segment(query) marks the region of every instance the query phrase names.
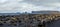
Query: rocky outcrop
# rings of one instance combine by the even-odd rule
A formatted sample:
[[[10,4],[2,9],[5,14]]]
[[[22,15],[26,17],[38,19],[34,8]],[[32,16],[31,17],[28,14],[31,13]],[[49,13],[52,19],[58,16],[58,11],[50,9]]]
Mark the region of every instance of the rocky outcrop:
[[[0,16],[0,24],[4,25],[2,26],[11,27],[46,27],[45,24],[48,23],[49,23],[56,20],[60,19],[60,14],[20,14],[22,15],[10,16],[6,15],[8,16]]]

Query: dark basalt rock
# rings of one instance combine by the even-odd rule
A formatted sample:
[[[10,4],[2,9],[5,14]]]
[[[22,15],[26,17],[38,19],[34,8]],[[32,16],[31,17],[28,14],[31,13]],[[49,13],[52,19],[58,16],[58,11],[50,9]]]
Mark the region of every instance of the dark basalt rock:
[[[0,19],[0,21],[3,23],[0,23],[0,27],[1,25],[5,25],[3,24],[5,23],[9,25],[10,24],[14,26],[25,27],[25,26],[28,27],[26,26],[31,27],[29,26],[34,27],[45,27],[46,22],[47,23],[50,23],[54,21],[55,21],[55,20],[58,16],[59,18],[60,16],[59,14],[25,14],[27,15],[24,14],[22,15],[15,16],[11,17],[13,16],[9,16],[5,17],[4,15],[4,18],[5,20]],[[2,15],[1,18],[3,18]],[[58,20],[60,18],[56,19]],[[56,17],[56,15],[57,15],[57,16]]]
[[[3,26],[3,23],[0,23],[0,26]]]

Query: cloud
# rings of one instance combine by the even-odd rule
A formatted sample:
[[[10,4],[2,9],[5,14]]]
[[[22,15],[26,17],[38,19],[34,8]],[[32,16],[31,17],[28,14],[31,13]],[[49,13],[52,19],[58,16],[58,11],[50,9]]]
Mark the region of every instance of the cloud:
[[[1,3],[7,2],[7,0],[0,0],[0,4]]]
[[[35,5],[39,5],[37,6],[42,5],[48,6],[46,5],[52,6],[54,3],[54,6],[60,3],[60,0],[25,0],[25,2],[34,4]]]
[[[31,12],[31,11],[41,11],[41,10],[57,10],[58,9],[59,10],[60,8],[57,7],[60,7],[60,3],[58,3],[58,0],[57,1],[56,0],[55,1],[54,0],[53,1],[52,0],[45,0],[43,1],[43,0],[38,0],[36,1],[36,0],[29,0],[29,1],[28,0],[2,0],[2,2],[0,2],[0,13],[11,13],[12,12],[12,13],[15,13],[15,12]],[[52,2],[51,2],[52,1]],[[52,3],[53,2],[53,3]],[[55,3],[56,2],[56,3]]]
[[[0,7],[0,12],[8,12],[11,13],[11,12],[13,13],[13,12],[31,12],[31,11],[39,11],[39,10],[53,10],[53,8],[52,7],[36,6],[34,4],[29,4],[29,3],[13,3],[13,4],[11,3],[11,4],[9,3],[9,4],[5,4],[4,6]],[[5,7],[4,6],[5,6]]]
[[[43,5],[45,5],[57,7],[60,7],[60,3],[50,3],[46,4]]]

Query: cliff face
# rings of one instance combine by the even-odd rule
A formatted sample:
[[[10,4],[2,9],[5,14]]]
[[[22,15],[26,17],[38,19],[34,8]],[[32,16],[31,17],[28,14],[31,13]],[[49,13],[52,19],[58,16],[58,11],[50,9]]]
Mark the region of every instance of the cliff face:
[[[8,16],[0,16],[0,24],[7,27],[46,27],[45,24],[48,23],[52,22],[56,20],[60,19],[60,14],[20,14],[22,15],[10,16],[6,15]]]

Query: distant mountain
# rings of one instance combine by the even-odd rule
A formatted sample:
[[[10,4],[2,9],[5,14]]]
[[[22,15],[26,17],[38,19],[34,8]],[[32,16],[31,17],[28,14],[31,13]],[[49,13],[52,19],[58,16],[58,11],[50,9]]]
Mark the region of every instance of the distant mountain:
[[[60,14],[60,12],[58,11],[32,11],[32,13],[25,12],[23,13],[18,13],[20,12],[14,13],[0,13],[0,15],[6,15],[4,16],[9,15],[15,15],[26,14]]]
[[[32,11],[32,14],[55,14],[60,13],[59,11]]]
[[[0,15],[6,15],[4,16],[9,15],[20,15],[20,13],[0,13]]]

